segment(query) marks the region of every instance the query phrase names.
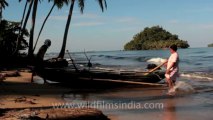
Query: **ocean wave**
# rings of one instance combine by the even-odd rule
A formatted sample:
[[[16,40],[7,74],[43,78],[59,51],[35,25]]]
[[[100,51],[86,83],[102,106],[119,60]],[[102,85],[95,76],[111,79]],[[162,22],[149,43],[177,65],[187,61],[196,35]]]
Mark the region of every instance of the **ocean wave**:
[[[127,59],[128,57],[117,56],[105,55],[97,55],[97,57],[102,57],[112,59]]]
[[[205,56],[202,58],[213,58],[213,56]]]
[[[195,63],[194,65],[201,66],[199,65],[203,65],[203,63]]]
[[[198,54],[202,53],[206,53],[206,51],[195,51],[197,52],[192,52]]]
[[[124,56],[126,57],[122,56],[118,56],[106,55],[98,55],[94,57],[104,58],[118,60],[130,60],[142,62],[147,62],[145,61],[149,58],[142,56]]]
[[[201,73],[198,72],[196,73],[183,73],[179,75],[182,77],[189,78],[193,78],[197,80],[199,80],[206,81],[204,80],[209,81],[213,81],[213,74],[209,73],[203,73],[199,72]]]

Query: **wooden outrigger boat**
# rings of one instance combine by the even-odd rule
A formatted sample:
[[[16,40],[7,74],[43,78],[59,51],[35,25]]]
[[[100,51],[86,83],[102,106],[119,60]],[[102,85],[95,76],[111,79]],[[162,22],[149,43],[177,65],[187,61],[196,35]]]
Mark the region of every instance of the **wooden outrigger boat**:
[[[55,67],[56,63],[60,66],[61,62],[55,62],[49,64],[48,66],[52,64],[55,66],[51,67],[45,67],[45,68],[39,71],[35,71],[39,76],[46,80],[54,81],[56,82],[75,85],[85,86],[90,85],[102,85],[114,83],[140,83],[156,83],[160,81],[165,78],[164,76],[165,72],[163,71],[154,71],[159,69],[163,64],[162,64],[158,66],[152,66],[152,68],[150,68],[146,67],[150,70],[148,71],[129,71],[125,70],[121,71],[122,70],[108,69],[103,69],[95,67],[90,68],[92,65],[89,60],[88,68],[89,66],[88,70],[84,68],[80,69],[76,65],[72,59],[72,66],[66,67]],[[62,61],[63,64],[65,62],[63,61]]]
[[[89,59],[85,52],[85,55],[88,61],[87,68],[88,66],[88,71],[87,69],[83,69],[79,70],[76,66],[75,62],[74,61],[69,53],[68,49],[67,51],[71,61],[73,69],[69,66],[70,67],[62,67],[62,68],[59,66],[67,66],[69,65],[67,60],[65,59],[61,59],[55,58],[47,60],[45,60],[43,65],[41,66],[36,66],[37,69],[33,69],[33,74],[36,73],[46,81],[47,80],[68,84],[70,83],[74,85],[90,85],[88,84],[97,85],[101,84],[100,83],[103,85],[106,85],[102,83],[130,83],[142,82],[145,83],[156,83],[163,79],[164,77],[164,72],[153,72],[156,70],[160,68],[164,63],[158,66],[155,65],[154,70],[153,68],[149,69],[150,70],[146,72],[142,71],[125,71],[107,70],[103,70],[95,68],[89,69],[92,67],[92,63],[90,62],[91,58]],[[32,79],[33,81],[33,75],[32,77],[31,81]]]
[[[63,83],[68,84],[82,84],[102,82],[112,82],[111,80],[127,81],[138,82],[152,83],[156,83],[164,79],[164,73],[166,72],[160,71],[154,72],[147,75],[143,74],[148,72],[138,71],[124,71],[108,70],[96,69],[86,70],[76,71],[75,69],[55,68],[46,68],[42,71],[37,71],[37,74],[41,77],[47,80]]]

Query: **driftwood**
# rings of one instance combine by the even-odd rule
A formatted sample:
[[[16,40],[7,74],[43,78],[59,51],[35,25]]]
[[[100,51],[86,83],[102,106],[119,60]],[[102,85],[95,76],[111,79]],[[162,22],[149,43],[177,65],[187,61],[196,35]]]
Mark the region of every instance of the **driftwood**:
[[[5,75],[0,73],[0,82],[4,80],[5,80]]]
[[[7,77],[16,77],[20,76],[20,73],[17,71],[10,71],[8,72],[4,72],[0,73],[0,82],[4,81],[6,78]]]
[[[4,119],[7,118],[21,120],[25,119],[42,120],[109,120],[102,112],[96,109],[90,108],[79,108],[61,109],[55,109],[51,108],[45,109],[36,109],[30,108],[32,109],[27,108],[29,109],[25,109],[19,110],[21,109],[5,110],[5,111],[0,109],[0,111],[4,113],[4,116],[0,117],[0,119]]]
[[[20,75],[19,71],[5,71],[7,72],[2,72],[2,75],[5,77],[16,77],[20,76]],[[1,75],[1,74],[0,73],[0,75]]]
[[[34,104],[38,104],[36,103],[35,102],[36,99],[28,98],[24,96],[23,96],[16,98],[14,101],[17,103],[21,103]]]

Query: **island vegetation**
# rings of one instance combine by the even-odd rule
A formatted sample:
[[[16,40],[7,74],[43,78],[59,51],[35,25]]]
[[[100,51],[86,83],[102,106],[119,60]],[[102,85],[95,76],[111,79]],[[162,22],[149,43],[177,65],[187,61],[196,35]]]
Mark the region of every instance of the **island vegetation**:
[[[175,44],[180,48],[188,48],[189,46],[188,42],[183,40],[180,40],[177,35],[174,34],[174,35],[167,31],[162,28],[163,27],[157,26],[150,27],[152,28],[147,27],[142,31],[136,34],[131,41],[125,44],[124,49],[125,50],[144,50],[157,49],[161,49],[168,48],[170,45]]]
[[[213,47],[213,43],[209,44],[208,43],[208,47]]]

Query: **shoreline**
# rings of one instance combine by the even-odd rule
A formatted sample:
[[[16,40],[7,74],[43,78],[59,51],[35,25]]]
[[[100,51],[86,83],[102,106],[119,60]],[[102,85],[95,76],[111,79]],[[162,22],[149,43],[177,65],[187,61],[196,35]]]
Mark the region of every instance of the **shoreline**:
[[[10,115],[12,120],[12,118],[17,119],[23,117],[21,113],[26,113],[24,114],[30,118],[31,116],[32,118],[32,113],[40,113],[36,115],[33,116],[35,117],[39,117],[43,119],[48,115],[49,119],[51,118],[52,119],[56,117],[58,119],[66,119],[64,118],[76,119],[76,117],[82,118],[86,120],[90,118],[91,116],[91,119],[95,120],[94,118],[98,119],[97,120],[102,120],[100,119],[106,120],[108,119],[100,110],[88,108],[84,108],[60,109],[53,109],[53,104],[56,103],[63,103],[67,102],[63,99],[63,94],[71,91],[71,89],[55,85],[49,84],[43,84],[31,83],[30,81],[31,77],[31,73],[29,71],[25,70],[20,72],[20,76],[12,77],[6,77],[6,79],[2,81],[0,81],[0,109],[1,113],[0,115],[0,119],[6,119],[4,118],[10,119]],[[34,78],[35,81],[39,79],[36,75]],[[62,113],[65,115],[56,114],[58,113]],[[11,71],[6,71],[6,73],[9,72],[13,72]],[[72,113],[73,114],[68,114],[68,113]]]
[[[114,89],[101,89],[97,91],[97,89],[70,88],[70,85],[50,84],[42,84],[43,82],[40,78],[35,76],[34,79],[36,83],[30,83],[31,73],[28,71],[20,71],[21,76],[17,77],[11,77],[5,78],[7,79],[0,83],[0,119],[6,119],[10,120],[13,118],[17,120],[17,115],[19,119],[21,117],[36,117],[34,115],[43,119],[47,117],[53,118],[54,116],[61,117],[61,116],[55,113],[60,113],[71,119],[74,119],[72,115],[66,114],[66,112],[71,113],[82,113],[73,115],[85,115],[85,120],[88,120],[89,118],[87,113],[96,113],[92,116],[100,116],[99,120],[103,119],[122,120],[131,120],[144,118],[149,119],[184,119],[188,118],[191,119],[198,120],[202,118],[209,120],[212,118],[211,112],[212,108],[212,98],[211,94],[212,90],[212,81],[204,80],[189,79],[180,77],[179,81],[185,82],[187,84],[193,87],[197,92],[195,93],[189,93],[181,94],[174,97],[170,97],[166,96],[167,87],[157,86],[133,86],[117,87]],[[54,112],[51,107],[53,107],[52,103],[79,103],[103,101],[108,105],[120,103],[128,104],[132,100],[134,103],[143,105],[146,103],[154,104],[156,103],[160,103],[164,105],[164,109],[156,109],[158,108],[150,109],[144,109],[130,108],[126,107],[117,109],[102,107],[87,108],[77,109],[78,108],[57,109],[56,108]],[[184,117],[187,113],[188,117]]]

